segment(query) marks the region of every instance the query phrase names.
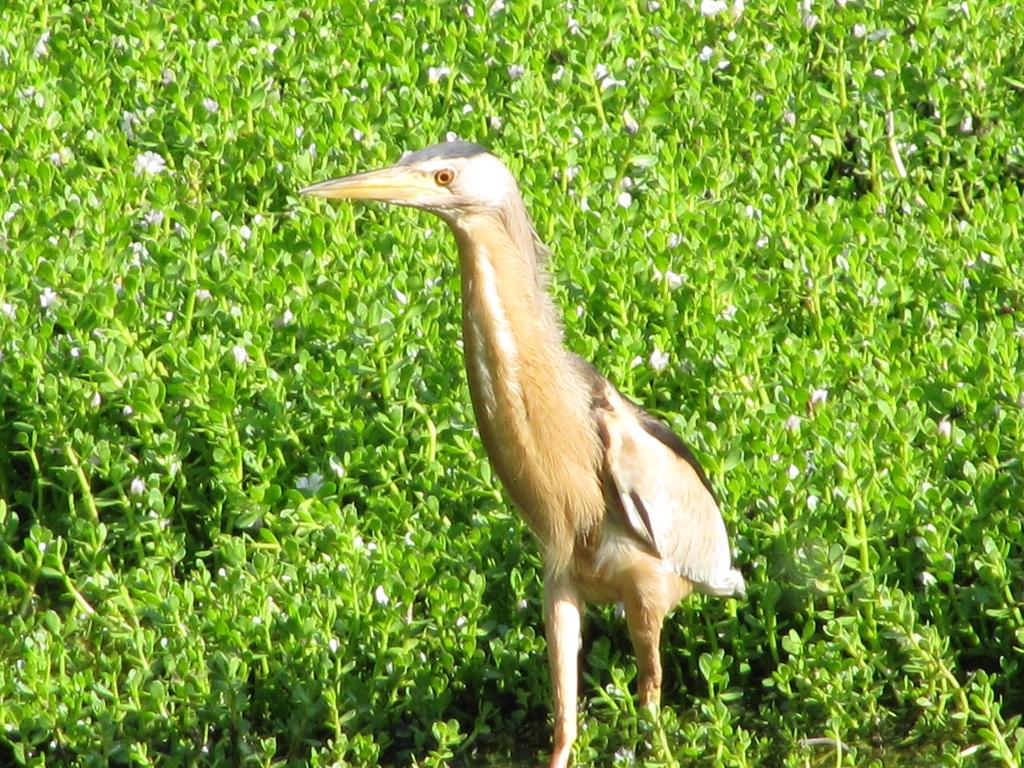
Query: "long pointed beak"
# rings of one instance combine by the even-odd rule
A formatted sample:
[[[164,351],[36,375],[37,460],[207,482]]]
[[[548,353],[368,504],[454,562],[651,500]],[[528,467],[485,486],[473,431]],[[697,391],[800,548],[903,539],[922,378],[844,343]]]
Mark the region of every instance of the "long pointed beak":
[[[392,166],[383,169],[361,173],[312,185],[301,190],[301,194],[329,199],[380,201],[403,205],[415,205],[427,194],[436,195],[437,188],[430,176],[414,168],[399,166]]]

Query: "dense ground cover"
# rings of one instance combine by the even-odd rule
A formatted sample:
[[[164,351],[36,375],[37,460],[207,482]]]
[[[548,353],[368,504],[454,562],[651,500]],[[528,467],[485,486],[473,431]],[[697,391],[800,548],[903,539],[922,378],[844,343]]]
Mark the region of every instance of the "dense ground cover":
[[[1019,765],[1024,754],[1022,519],[1024,419],[1024,273],[1019,242],[1024,171],[1024,11],[1012,2],[906,2],[625,3],[619,12],[586,3],[267,3],[226,0],[196,4],[85,1],[66,4],[7,3],[0,27],[0,762],[42,765],[472,764],[545,749],[548,690],[535,548],[484,463],[461,371],[454,244],[439,222],[407,211],[327,206],[296,197],[306,183],[382,164],[452,133],[492,146],[518,174],[541,235],[553,249],[552,272],[569,344],[672,424],[696,448],[720,493],[750,594],[745,601],[691,600],[665,629],[666,707],[659,723],[680,765]],[[648,736],[627,693],[635,669],[623,626],[610,609],[588,613],[580,765],[642,761]]]

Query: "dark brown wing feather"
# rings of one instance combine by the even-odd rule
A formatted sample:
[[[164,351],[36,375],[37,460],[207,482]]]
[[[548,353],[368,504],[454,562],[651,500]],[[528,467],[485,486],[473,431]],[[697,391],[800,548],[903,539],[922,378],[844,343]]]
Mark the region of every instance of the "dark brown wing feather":
[[[698,590],[717,595],[743,594],[743,576],[732,567],[727,532],[707,477],[692,453],[671,430],[624,397],[589,365],[585,369],[591,381],[593,417],[604,449],[602,480],[610,509],[639,543],[653,551],[673,570],[691,581]]]

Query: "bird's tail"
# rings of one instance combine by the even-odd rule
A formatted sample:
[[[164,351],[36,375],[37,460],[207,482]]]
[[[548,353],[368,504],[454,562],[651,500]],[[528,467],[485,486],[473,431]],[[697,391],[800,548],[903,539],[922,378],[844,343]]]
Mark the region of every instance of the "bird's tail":
[[[706,594],[721,597],[728,597],[733,596],[741,598],[746,596],[746,588],[745,581],[741,573],[735,569],[730,569],[723,578],[717,580],[712,584],[701,582],[694,582],[695,590]]]

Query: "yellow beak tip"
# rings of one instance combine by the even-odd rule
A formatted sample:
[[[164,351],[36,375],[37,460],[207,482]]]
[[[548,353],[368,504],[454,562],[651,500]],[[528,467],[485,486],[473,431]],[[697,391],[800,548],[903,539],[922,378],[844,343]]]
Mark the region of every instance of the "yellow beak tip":
[[[318,188],[323,185],[319,183],[317,184],[309,185],[299,190],[299,194],[303,196],[318,197],[323,197]]]

